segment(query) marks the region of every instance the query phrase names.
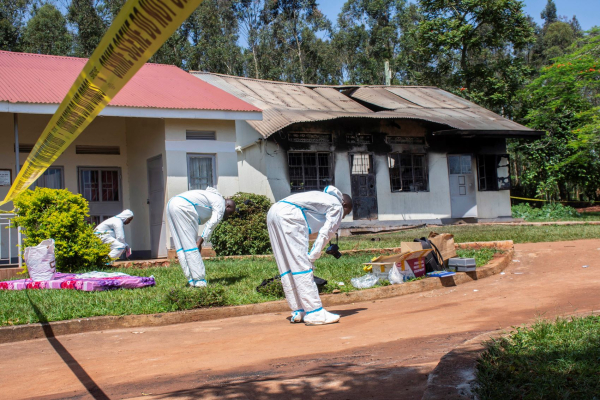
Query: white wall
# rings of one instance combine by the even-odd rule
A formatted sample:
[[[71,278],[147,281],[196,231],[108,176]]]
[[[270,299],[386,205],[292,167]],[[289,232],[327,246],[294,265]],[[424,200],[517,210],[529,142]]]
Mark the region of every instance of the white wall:
[[[166,166],[165,173],[167,177],[166,193],[168,199],[189,190],[188,181],[187,154],[207,154],[215,156],[216,166],[215,174],[217,181],[216,189],[225,197],[231,196],[239,191],[239,184],[237,162],[237,156],[235,151],[236,141],[236,126],[235,121],[212,120],[185,120],[165,119],[165,142]],[[186,130],[216,131],[216,141],[186,141]],[[171,249],[170,231],[167,235],[167,247]],[[198,230],[202,230],[204,226],[200,226]]]
[[[389,174],[386,156],[377,156],[377,190],[379,214],[379,220],[405,220],[449,218],[451,214],[447,160],[446,154],[429,152],[427,156],[429,179],[429,192],[391,192]]]
[[[510,190],[501,190],[499,191],[477,191],[478,218],[487,218],[510,217],[512,216],[510,197]]]

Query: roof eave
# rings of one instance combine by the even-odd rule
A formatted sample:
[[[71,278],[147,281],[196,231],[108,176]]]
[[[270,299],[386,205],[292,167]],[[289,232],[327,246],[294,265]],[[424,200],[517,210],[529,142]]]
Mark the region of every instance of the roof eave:
[[[258,121],[262,120],[262,111],[213,110],[187,109],[174,109],[142,107],[108,106],[103,109],[99,116],[130,117],[136,118],[181,119],[208,119],[231,120],[251,120]],[[38,114],[53,115],[58,108],[59,104],[29,103],[20,103],[0,102],[0,112],[6,112],[24,114]]]
[[[472,137],[483,137],[506,138],[538,138],[546,134],[546,131],[526,130],[476,130],[454,129],[449,130],[442,130],[431,133],[434,136],[459,136],[467,138]]]

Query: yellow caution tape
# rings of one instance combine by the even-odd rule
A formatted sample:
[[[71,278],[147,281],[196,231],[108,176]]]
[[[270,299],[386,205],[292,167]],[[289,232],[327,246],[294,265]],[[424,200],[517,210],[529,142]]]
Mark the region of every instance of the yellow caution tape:
[[[41,135],[16,178],[7,195],[0,205],[11,201],[35,182],[54,161],[61,155],[133,76],[197,7],[203,0],[128,0],[119,13],[86,64]]]
[[[572,201],[552,200],[534,199],[528,198],[524,198],[520,197],[510,196],[511,199],[515,199],[522,200],[530,201],[549,202],[569,203],[596,203],[596,201]]]
[[[546,202],[549,200],[534,199],[518,197],[510,196],[511,199],[515,199],[531,201],[537,201]]]

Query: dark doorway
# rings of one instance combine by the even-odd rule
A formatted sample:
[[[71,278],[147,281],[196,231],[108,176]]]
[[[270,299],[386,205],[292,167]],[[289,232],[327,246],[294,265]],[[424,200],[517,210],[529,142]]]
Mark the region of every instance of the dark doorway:
[[[353,201],[353,220],[372,220],[378,218],[378,211],[376,187],[376,180],[373,162],[373,158],[372,154],[364,153],[354,153],[350,155],[351,183],[351,194]]]

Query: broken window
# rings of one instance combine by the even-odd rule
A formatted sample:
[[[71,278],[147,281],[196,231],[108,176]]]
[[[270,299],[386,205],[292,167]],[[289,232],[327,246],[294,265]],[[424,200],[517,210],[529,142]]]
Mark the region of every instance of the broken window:
[[[428,190],[428,177],[426,159],[426,155],[422,154],[398,153],[390,153],[388,157],[391,191],[394,192],[419,192]]]
[[[507,190],[511,188],[510,179],[509,156],[505,154],[501,155],[478,155],[477,158],[478,169],[479,191],[486,191]]]
[[[299,192],[313,190],[323,190],[326,186],[332,184],[331,153],[325,152],[288,152],[288,160],[290,183],[292,192]]]

